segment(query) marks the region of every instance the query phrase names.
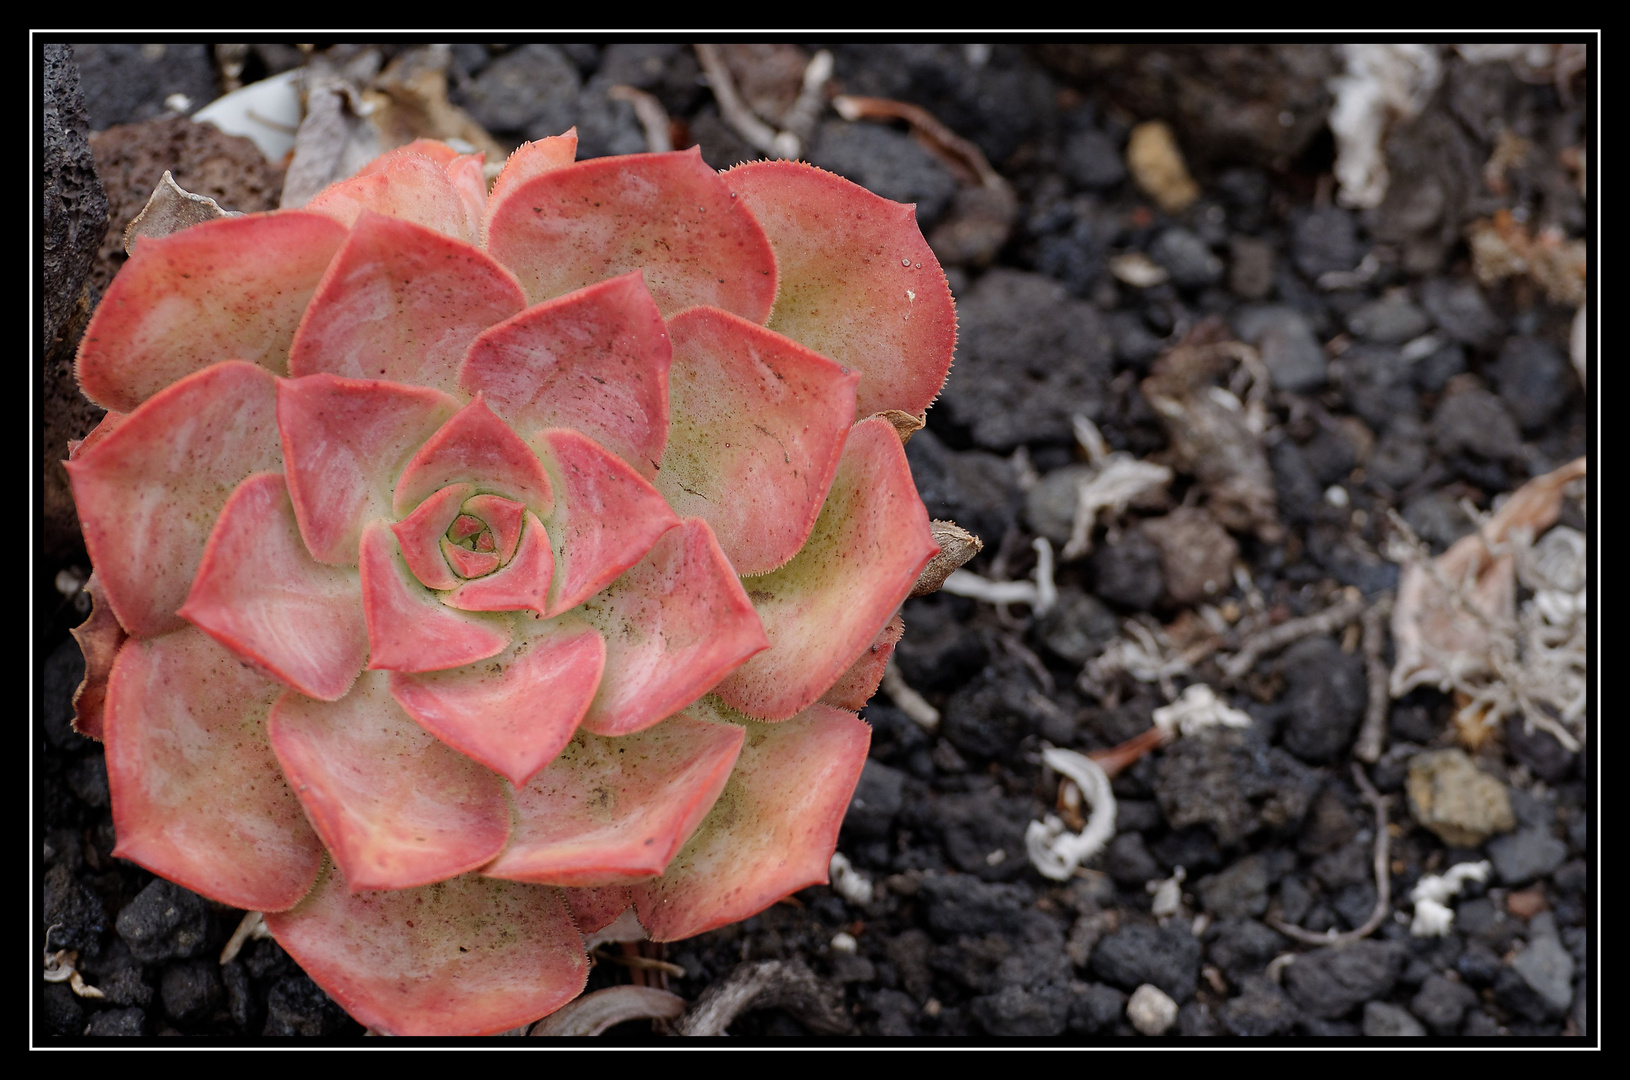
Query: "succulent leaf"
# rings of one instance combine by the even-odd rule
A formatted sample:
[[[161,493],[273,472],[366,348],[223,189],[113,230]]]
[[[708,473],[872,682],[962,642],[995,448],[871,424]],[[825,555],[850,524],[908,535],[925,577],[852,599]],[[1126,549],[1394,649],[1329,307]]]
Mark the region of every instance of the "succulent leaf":
[[[483,576],[466,571],[464,576],[471,578],[442,599],[450,607],[471,611],[533,611],[540,617],[546,614],[550,584],[554,575],[554,558],[547,533],[534,514],[527,511],[515,557],[503,566],[500,552],[467,552],[444,540],[448,547],[447,554],[489,555],[496,568]]]
[[[493,656],[507,647],[512,639],[511,620],[498,615],[450,610],[412,576],[387,525],[375,521],[364,530],[361,548],[361,590],[369,640],[371,669],[416,672],[454,668]]]
[[[415,889],[369,892],[352,890],[337,867],[331,867],[311,894],[293,911],[266,915],[266,924],[279,944],[355,1018],[372,1029],[395,1035],[485,1035],[506,1031],[554,1010],[580,994],[587,980],[588,958],[561,891],[470,875]]]
[[[289,691],[273,704],[268,725],[270,742],[308,817],[354,890],[407,888],[451,878],[484,864],[501,850],[509,833],[509,814],[500,778],[439,740],[401,709],[391,691],[390,675],[366,671],[348,696],[337,702],[318,702]]]
[[[809,542],[785,568],[747,583],[771,646],[721,681],[716,692],[723,701],[751,716],[770,719],[787,718],[819,699],[869,647],[912,589],[922,568],[937,551],[924,507],[914,488],[904,451],[892,426],[882,418],[870,418],[852,427],[834,481]]]
[[[311,886],[321,865],[323,849],[283,776],[268,740],[266,719],[283,686],[257,673],[204,633],[189,627],[157,638],[130,640],[120,652],[108,683],[103,737],[117,843],[115,853],[211,899],[250,910],[273,911],[292,907]]]
[[[548,884],[598,886],[634,881],[659,875],[711,808],[729,776],[743,742],[743,730],[735,725],[710,723],[681,714],[635,734],[611,739],[580,731],[556,759],[513,794],[517,815],[509,845],[498,859],[482,871],[490,876]]]
[[[547,516],[553,505],[552,487],[543,466],[523,440],[487,407],[480,394],[451,418],[410,459],[397,482],[393,497],[397,514],[408,512],[435,491],[449,484],[474,483],[479,491],[504,495],[523,503],[541,516]]]
[[[531,304],[556,297],[638,269],[665,318],[687,307],[703,305],[721,308],[760,324],[769,316],[776,289],[776,261],[762,227],[732,194],[722,178],[704,163],[698,147],[686,151],[601,158],[553,169],[520,182],[495,203],[488,221],[487,249],[517,275]]]
[[[458,393],[458,371],[469,346],[479,333],[521,311],[526,300],[513,276],[479,249],[412,222],[363,211],[328,268],[301,321],[289,350],[289,375],[297,377],[325,372],[349,378],[386,380]]]
[[[865,759],[870,740],[870,727],[853,714],[817,703],[783,724],[744,723],[746,738],[735,768],[713,808],[661,877],[631,886],[637,913],[653,940],[666,941],[687,937],[749,916],[802,887],[825,882],[838,832]]]
[[[320,374],[278,383],[277,417],[291,498],[307,548],[318,561],[338,565],[357,565],[362,528],[372,520],[392,517],[392,490],[410,458],[460,408],[457,400],[434,389]]]
[[[566,888],[562,889],[579,930],[585,934],[590,934],[613,924],[632,904],[631,894],[626,886],[616,885],[612,886]]]
[[[857,712],[864,707],[876,691],[882,679],[885,667],[904,631],[904,622],[897,613],[882,629],[868,648],[821,697],[821,702],[838,708]]]
[[[724,174],[727,182],[763,226],[775,252],[780,284],[769,327],[861,373],[855,418],[893,409],[917,416],[936,398],[950,368],[956,335],[954,303],[946,279],[916,224],[914,207],[881,198],[843,178],[799,161],[760,161],[739,165]]]
[[[566,429],[551,429],[536,437],[553,474],[557,500],[551,531],[558,577],[545,616],[571,609],[602,590],[649,551],[656,540],[681,521],[661,495],[634,470],[583,433]]]
[[[672,426],[656,485],[679,513],[707,520],[739,575],[763,574],[789,561],[804,544],[819,513],[852,420],[856,376],[829,359],[771,332],[717,309],[696,308],[670,319],[675,354],[670,380]]]
[[[568,618],[538,625],[498,655],[462,668],[421,674],[391,673],[390,691],[404,710],[439,739],[520,786],[556,758],[571,739],[595,694],[605,662],[605,645],[596,630]]]
[[[525,181],[547,172],[574,164],[578,141],[575,126],[564,134],[524,143],[509,156],[495,181],[487,198],[487,210],[483,221],[482,238],[483,246],[487,246],[489,221],[493,212],[511,193]]]
[[[482,393],[490,408],[524,436],[555,426],[579,429],[621,457],[649,481],[655,476],[668,436],[668,373],[672,351],[666,326],[639,273],[632,272],[537,305],[482,333],[471,346],[460,374],[460,386],[469,394]]]
[[[76,374],[86,397],[111,409],[129,413],[153,395],[189,375],[227,359],[247,360],[279,376],[286,373],[290,345],[303,313],[331,259],[346,238],[345,230],[325,216],[298,211],[257,214],[202,223],[170,236],[144,240],[114,280],[89,323],[76,362]]]
[[[301,693],[327,702],[343,697],[368,659],[368,633],[362,611],[358,571],[321,565],[312,559],[302,542],[282,473],[260,473],[243,480],[227,502],[210,537],[199,571],[180,615],[244,659]]]
[[[578,610],[604,636],[607,646],[607,670],[583,727],[599,735],[629,735],[673,715],[766,645],[763,627],[706,522],[692,517],[663,535],[642,561]]]
[[[442,164],[405,146],[376,160],[374,169],[328,187],[305,204],[305,210],[327,216],[350,229],[366,211],[418,224],[472,245],[478,238],[471,228],[465,200]]]
[[[235,486],[252,473],[282,469],[282,456],[277,437],[275,378],[264,369],[242,361],[228,361],[191,374],[152,397],[111,433],[67,463],[86,545],[112,609],[128,632],[137,637],[163,634],[186,625],[177,613],[186,599],[214,524]]]

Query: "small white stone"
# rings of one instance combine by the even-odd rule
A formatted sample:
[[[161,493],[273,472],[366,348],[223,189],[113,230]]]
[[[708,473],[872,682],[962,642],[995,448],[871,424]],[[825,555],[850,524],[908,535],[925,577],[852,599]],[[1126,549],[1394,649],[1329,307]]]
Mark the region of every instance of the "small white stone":
[[[833,951],[846,954],[852,954],[856,952],[857,942],[853,936],[846,932],[838,932],[831,940],[830,944]]]
[[[1341,508],[1348,506],[1350,501],[1349,493],[1339,485],[1333,485],[1324,492],[1324,499],[1330,506]]]
[[[1178,1004],[1158,987],[1147,983],[1138,987],[1132,994],[1127,1006],[1127,1015],[1134,1028],[1142,1034],[1149,1036],[1164,1035],[1175,1023],[1178,1011]]]

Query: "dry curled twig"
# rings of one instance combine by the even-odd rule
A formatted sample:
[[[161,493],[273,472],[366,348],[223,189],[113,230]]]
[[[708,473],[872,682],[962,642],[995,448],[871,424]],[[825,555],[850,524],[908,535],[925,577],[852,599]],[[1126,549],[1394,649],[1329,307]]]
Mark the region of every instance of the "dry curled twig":
[[[1236,681],[1249,673],[1263,656],[1309,636],[1327,634],[1344,627],[1363,616],[1367,605],[1358,590],[1348,589],[1340,601],[1316,614],[1286,621],[1249,638],[1238,652],[1222,661],[1221,665],[1227,680]]]
[[[828,987],[824,987],[801,959],[761,961],[739,965],[729,976],[708,988],[675,1026],[677,1034],[689,1036],[721,1036],[737,1016],[752,1009],[778,1007],[793,1015],[804,1027],[817,1034],[846,1034],[852,1029],[849,1019]]]
[[[1376,882],[1377,902],[1371,916],[1360,926],[1345,933],[1316,933],[1269,916],[1267,922],[1277,931],[1300,942],[1322,946],[1345,944],[1365,938],[1381,925],[1390,909],[1389,841],[1386,803],[1357,762],[1352,762],[1354,780],[1374,810],[1376,836],[1374,850],[1373,870]]]
[[[530,1032],[531,1036],[591,1036],[601,1034],[616,1024],[638,1019],[673,1020],[683,1015],[686,1007],[684,999],[670,992],[643,986],[622,985],[606,988],[580,997],[534,1025]]]
[[[1363,632],[1362,644],[1366,668],[1367,704],[1365,717],[1354,745],[1354,757],[1373,765],[1381,756],[1390,706],[1389,673],[1385,660],[1386,622],[1391,613],[1392,597],[1388,592],[1363,612],[1362,622]]]

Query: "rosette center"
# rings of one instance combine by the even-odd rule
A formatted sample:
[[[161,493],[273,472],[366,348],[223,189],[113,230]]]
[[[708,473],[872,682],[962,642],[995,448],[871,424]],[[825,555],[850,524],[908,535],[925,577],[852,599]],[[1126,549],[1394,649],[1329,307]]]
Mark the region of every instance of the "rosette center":
[[[487,575],[507,564],[513,557],[518,547],[525,510],[521,504],[498,495],[480,494],[465,500],[440,540],[440,546],[448,564],[459,577],[469,579]]]

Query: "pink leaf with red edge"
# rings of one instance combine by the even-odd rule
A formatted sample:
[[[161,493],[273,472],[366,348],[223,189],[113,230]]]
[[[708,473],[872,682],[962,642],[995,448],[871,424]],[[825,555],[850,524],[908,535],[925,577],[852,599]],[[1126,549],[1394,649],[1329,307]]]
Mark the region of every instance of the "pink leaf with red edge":
[[[574,620],[528,628],[528,635],[491,659],[465,668],[419,675],[394,673],[390,676],[391,692],[404,710],[441,741],[500,774],[519,787],[554,759],[571,739],[598,686],[605,659],[604,642],[593,629]]]
[[[638,917],[654,941],[673,941],[746,918],[798,889],[828,881],[829,860],[869,748],[870,727],[850,713],[817,704],[777,726],[746,723],[747,739],[734,771],[710,814],[660,878],[632,886]]]
[[[626,886],[565,888],[561,890],[566,899],[579,930],[585,934],[590,934],[609,926],[632,905],[631,893]]]
[[[488,196],[487,209],[482,229],[483,245],[488,234],[492,215],[503,201],[524,182],[544,173],[573,164],[578,141],[575,126],[564,134],[524,143],[509,156],[494,183]]]
[[[442,488],[424,501],[405,519],[392,525],[391,529],[397,539],[402,557],[416,579],[429,589],[448,590],[457,587],[462,579],[449,567],[443,546],[449,529],[459,517],[463,503],[475,489],[471,484],[460,484]]]
[[[646,283],[664,317],[696,304],[719,307],[761,324],[768,316],[775,296],[776,270],[773,253],[761,227],[731,194],[723,179],[705,164],[697,147],[686,151],[596,159],[553,170],[522,182],[495,203],[488,220],[487,250],[515,273],[533,304],[630,271],[643,268]]]
[[[555,428],[536,437],[554,479],[558,500],[550,531],[557,565],[557,580],[546,615],[553,615],[569,609],[597,593],[645,555],[661,536],[681,521],[658,492],[623,461],[580,432]]]
[[[549,588],[554,572],[554,560],[548,534],[535,515],[528,512],[515,557],[506,565],[482,579],[467,582],[442,599],[449,606],[471,611],[509,611],[530,610],[542,617],[546,612]],[[464,549],[454,548],[447,553],[451,556]],[[500,556],[494,551],[490,557],[496,562]]]
[[[456,156],[444,166],[447,174],[465,206],[468,234],[472,243],[480,241],[487,204],[487,190],[484,169],[485,156],[483,152]]]
[[[351,891],[342,875],[331,868],[308,899],[292,912],[268,915],[265,922],[277,941],[328,994],[360,1023],[385,1034],[408,1036],[495,1034],[526,1024],[561,1007],[582,992],[589,968],[584,946],[560,890],[468,876],[418,889],[359,893]]]
[[[74,460],[92,448],[118,428],[129,414],[111,411],[106,412],[96,426],[82,439],[68,441],[68,460]]]
[[[418,451],[404,469],[394,491],[395,513],[404,515],[437,490],[449,484],[474,483],[479,491],[506,495],[527,505],[542,518],[548,515],[553,506],[552,488],[543,466],[525,442],[487,407],[480,394],[451,418]]]
[[[479,238],[471,231],[464,200],[441,164],[405,147],[376,161],[377,169],[329,186],[310,200],[303,209],[325,215],[349,228],[354,225],[365,210],[409,221],[473,245]]]
[[[714,804],[729,777],[745,735],[737,725],[708,723],[682,714],[636,734],[612,740],[581,732],[554,762],[514,795],[517,817],[508,847],[483,873],[516,880],[569,885],[613,884],[659,875]]]
[[[161,634],[186,625],[176,612],[186,599],[211,530],[233,489],[249,474],[282,468],[275,418],[277,379],[263,368],[241,361],[218,364],[193,374],[151,398],[105,438],[67,463],[85,542],[111,607],[126,630],[138,637]]]
[[[270,911],[291,907],[308,891],[321,866],[323,849],[280,771],[267,737],[267,715],[283,687],[261,676],[203,633],[190,627],[159,638],[129,641],[120,653],[109,682],[105,721],[106,761],[117,843],[114,853],[216,901],[251,910]]]
[[[459,153],[447,144],[438,140],[419,138],[378,156],[357,170],[356,175],[363,176],[389,171],[402,156],[411,155],[428,158],[445,169],[459,157]]]
[[[519,542],[526,509],[520,504],[497,495],[483,494],[470,498],[463,506],[467,516],[490,529],[494,543],[494,549],[502,561],[507,561],[514,557]]]
[[[160,390],[221,360],[238,359],[256,363],[276,375],[286,374],[288,350],[297,325],[327,266],[345,238],[345,230],[321,215],[292,211],[207,221],[165,237],[144,239],[111,284],[88,326],[75,363],[80,386],[89,398],[109,408],[129,412]]]
[[[871,645],[827,691],[820,699],[822,703],[850,711],[858,711],[865,707],[878,688],[887,663],[904,631],[904,624],[900,615],[896,614],[878,634]]]
[[[345,699],[327,704],[286,692],[272,707],[269,725],[271,746],[321,838],[355,890],[379,888],[402,889],[444,880],[475,868],[493,858],[506,843],[510,822],[501,779],[437,740],[402,710],[390,693],[387,675],[366,671]]]
[[[525,436],[554,425],[582,430],[628,462],[648,480],[655,476],[668,433],[668,373],[672,350],[663,320],[637,270],[538,305],[482,333],[471,347],[460,374],[460,386],[470,394],[481,392],[491,408]]]
[[[237,654],[306,696],[330,701],[343,696],[367,661],[368,647],[358,572],[317,564],[303,545],[282,474],[261,473],[244,480],[229,499],[216,524],[181,615]]]
[[[775,251],[781,281],[769,327],[861,372],[856,417],[894,409],[918,415],[936,398],[950,368],[956,337],[955,305],[944,273],[917,226],[913,206],[888,201],[845,179],[798,161],[763,161],[738,165],[724,177],[765,229]]]
[[[750,582],[755,605],[772,646],[721,681],[716,691],[724,702],[753,716],[774,719],[790,716],[819,699],[863,653],[909,594],[923,566],[938,550],[897,434],[887,419],[873,418],[853,427],[826,504],[805,548],[783,569]]]
[[[499,569],[500,559],[496,552],[489,551],[483,552],[466,549],[445,538],[441,542],[441,550],[446,560],[454,569],[461,578],[472,579],[482,577]],[[469,610],[488,610],[480,607],[469,607]],[[543,593],[547,592],[547,582],[544,582]],[[443,598],[445,603],[450,598]]]
[[[361,588],[370,646],[369,668],[413,672],[457,667],[493,656],[508,646],[512,637],[510,617],[452,611],[414,579],[398,552],[396,541],[384,522],[374,522],[364,530],[361,546]]]
[[[677,512],[707,519],[739,575],[760,575],[786,563],[802,547],[819,513],[852,420],[857,376],[793,341],[721,311],[695,308],[670,320],[675,355],[670,375],[671,430],[656,485]]]
[[[117,657],[128,637],[107,602],[97,575],[93,572],[83,587],[83,592],[92,598],[92,607],[87,619],[69,630],[81,650],[84,662],[84,675],[72,698],[74,710],[73,727],[80,735],[98,740],[102,739],[108,679]]]
[[[344,379],[324,374],[279,383],[277,414],[290,494],[306,545],[318,561],[338,565],[356,565],[362,527],[372,519],[392,516],[391,491],[412,454],[459,410],[457,400],[439,391],[384,382]]]
[[[752,606],[705,522],[689,518],[659,539],[644,559],[601,593],[577,610],[602,633],[607,643],[607,667],[594,703],[582,724],[587,730],[605,736],[627,735],[648,727],[680,710],[765,646],[765,635]]]
[[[467,349],[481,331],[522,311],[526,299],[511,274],[478,248],[417,224],[365,211],[358,219],[347,241],[331,262],[296,332],[288,355],[290,376],[328,373],[350,378],[386,380],[458,393],[457,375]]]

